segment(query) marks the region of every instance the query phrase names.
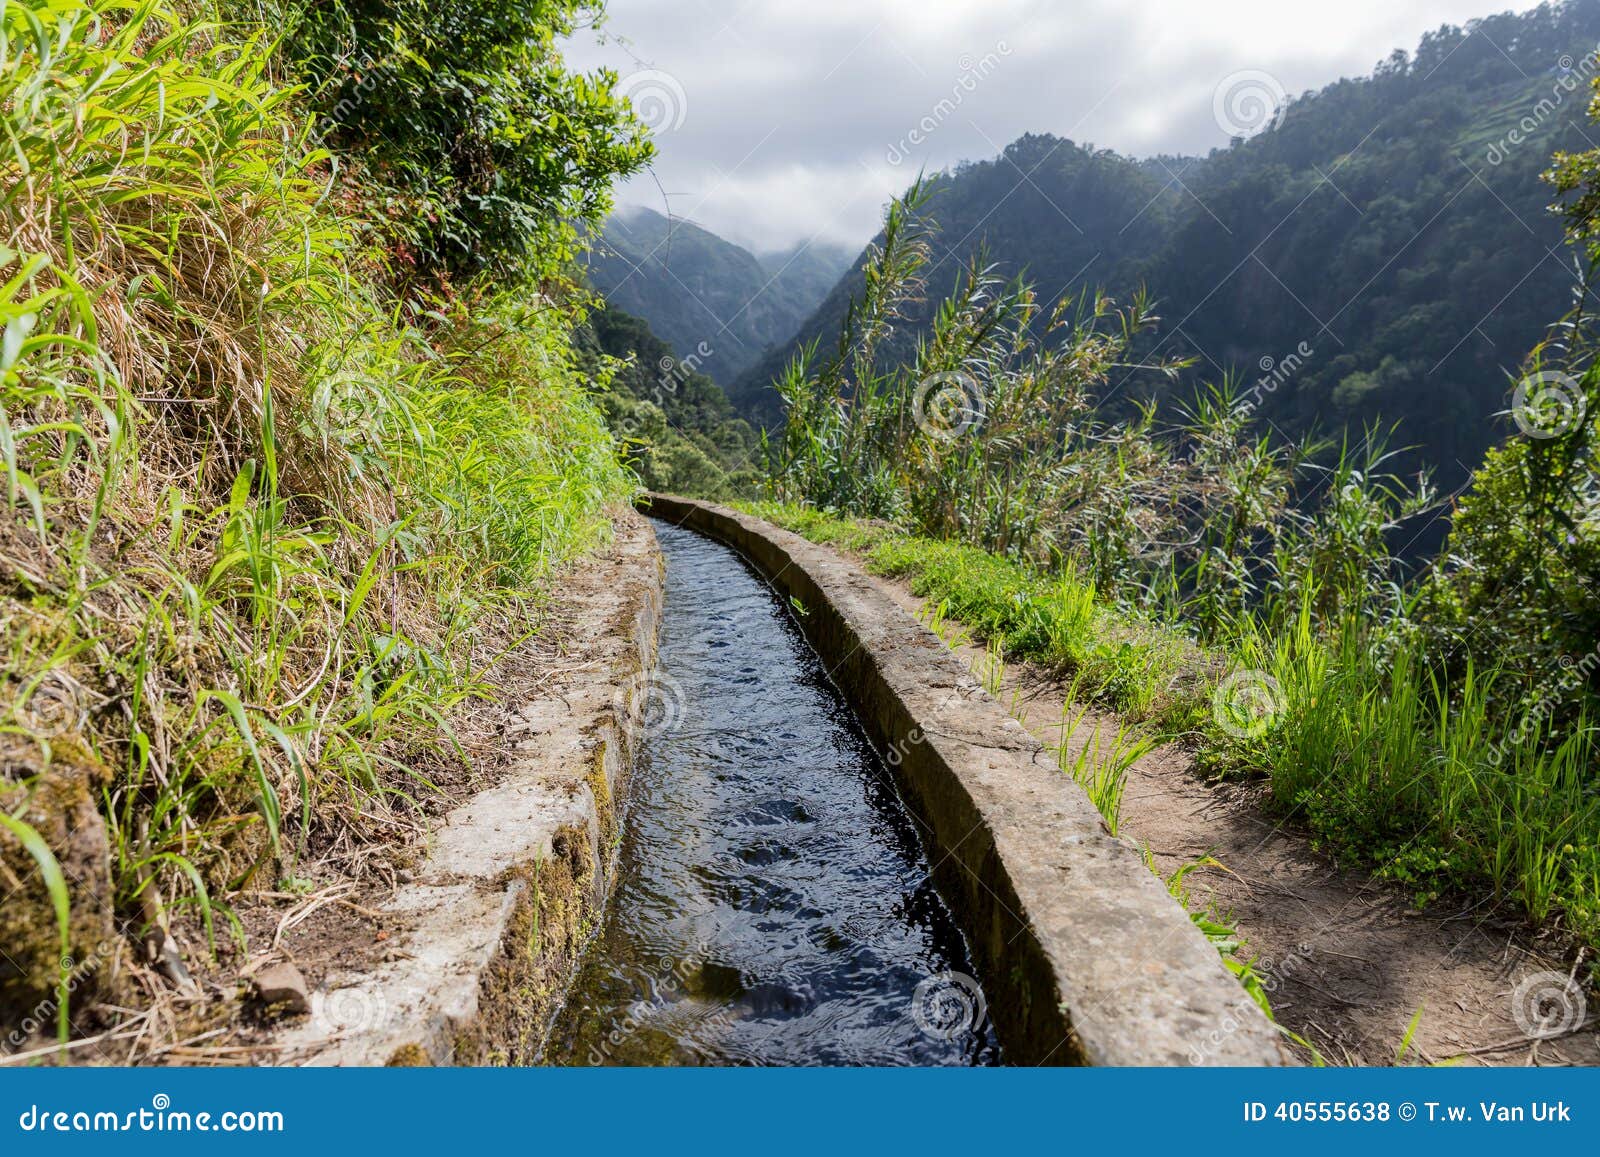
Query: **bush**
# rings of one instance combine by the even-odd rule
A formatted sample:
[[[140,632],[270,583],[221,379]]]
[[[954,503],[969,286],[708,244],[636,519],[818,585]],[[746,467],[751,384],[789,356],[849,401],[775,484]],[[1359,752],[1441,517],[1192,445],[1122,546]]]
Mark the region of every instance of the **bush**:
[[[263,9],[270,26],[285,29],[278,48],[293,79],[304,85],[317,138],[361,171],[359,194],[400,245],[395,257],[426,277],[492,274],[503,279],[562,275],[575,240],[574,223],[600,224],[609,210],[611,179],[640,169],[653,149],[625,100],[614,95],[615,74],[568,72],[556,47],[560,38],[599,20],[601,5],[593,0],[279,0]]]
[[[488,285],[458,293],[453,313],[426,316],[385,294],[386,272],[363,259],[354,223],[331,215],[306,126],[294,118],[291,94],[265,73],[265,37],[220,28],[156,3],[131,9],[116,0],[22,0],[2,7],[1,112],[10,147],[0,153],[0,462],[6,503],[0,505],[0,727],[27,749],[0,759],[0,791],[10,811],[48,786],[53,762],[105,769],[88,779],[106,823],[114,896],[74,895],[74,904],[112,903],[139,929],[162,925],[174,909],[199,913],[209,934],[221,894],[281,879],[304,852],[389,831],[439,771],[465,759],[450,730],[460,705],[485,694],[492,659],[522,632],[540,581],[609,530],[604,507],[632,492],[595,402],[571,362],[564,315]]]

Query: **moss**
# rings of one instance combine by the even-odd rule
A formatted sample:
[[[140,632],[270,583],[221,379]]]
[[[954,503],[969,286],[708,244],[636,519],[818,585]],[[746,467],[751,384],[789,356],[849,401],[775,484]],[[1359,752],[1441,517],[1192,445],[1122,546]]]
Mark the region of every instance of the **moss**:
[[[106,992],[116,969],[106,967],[116,953],[109,843],[95,800],[110,775],[94,754],[73,737],[56,737],[47,752],[40,744],[13,734],[0,738],[0,807],[34,828],[49,847],[66,877],[70,893],[69,950],[63,963],[55,912],[33,857],[10,834],[0,832],[0,887],[8,897],[0,907],[0,1016],[7,1025],[40,1021],[37,1011],[51,1001],[46,1020],[54,1024],[54,997],[64,969],[70,973],[74,1004],[84,1004],[94,992]]]
[[[454,1062],[523,1065],[537,1062],[546,1032],[593,921],[595,865],[587,833],[577,828],[564,828],[552,839],[552,855],[525,868],[514,869],[509,876],[523,884],[500,954],[485,974],[480,987],[480,1017],[474,1028],[457,1042]]]
[[[603,741],[596,745],[587,779],[593,795],[598,823],[601,847],[610,848],[614,845],[618,832],[614,803],[606,767],[606,757],[610,747]]]
[[[398,1047],[391,1055],[385,1063],[386,1067],[429,1067],[433,1062],[421,1045],[415,1042],[409,1042]]]

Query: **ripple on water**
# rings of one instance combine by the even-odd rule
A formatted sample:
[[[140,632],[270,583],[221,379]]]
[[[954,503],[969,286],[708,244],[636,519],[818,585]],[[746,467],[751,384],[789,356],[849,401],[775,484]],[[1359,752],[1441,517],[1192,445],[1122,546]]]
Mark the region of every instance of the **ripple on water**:
[[[883,767],[777,596],[728,549],[684,530],[656,524],[669,567],[659,662],[684,691],[683,714],[672,731],[651,737],[635,776],[614,894],[604,929],[586,956],[551,1040],[550,1059],[575,1064],[992,1064],[1000,1058],[989,1023],[947,1036],[922,1031],[912,1014],[912,994],[929,975],[972,971],[960,934],[930,881],[913,822],[897,801]]]

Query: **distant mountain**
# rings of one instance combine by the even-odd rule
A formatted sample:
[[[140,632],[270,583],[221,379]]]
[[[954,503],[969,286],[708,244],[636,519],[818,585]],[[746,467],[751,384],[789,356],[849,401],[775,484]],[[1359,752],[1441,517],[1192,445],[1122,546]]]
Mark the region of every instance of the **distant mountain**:
[[[851,263],[850,251],[816,241],[761,258],[687,221],[671,219],[646,208],[632,208],[613,216],[593,244],[588,271],[591,283],[616,308],[646,320],[654,334],[671,345],[678,358],[695,360],[695,368],[722,384],[730,383],[773,345],[788,342]]]
[[[921,327],[979,246],[1007,273],[1024,273],[1046,302],[1101,287],[1123,298],[1142,284],[1158,301],[1158,352],[1197,358],[1180,390],[1231,371],[1259,394],[1258,415],[1286,432],[1356,428],[1371,420],[1400,421],[1399,441],[1419,445],[1418,460],[1438,467],[1444,481],[1459,480],[1506,428],[1491,416],[1503,408],[1518,362],[1571,303],[1575,270],[1540,174],[1557,148],[1589,148],[1586,114],[1600,33],[1600,0],[1575,1],[1430,32],[1412,57],[1398,51],[1366,78],[1341,81],[1289,103],[1278,127],[1204,157],[1169,156],[1138,160],[1046,135],[1024,135],[996,158],[940,175],[929,211],[939,228],[927,293],[910,313]],[[735,406],[758,423],[782,419],[772,382],[801,343],[820,337],[826,352],[861,281],[859,260],[786,347],[773,350],[728,389]],[[1175,388],[1130,371],[1112,392],[1119,399]]]

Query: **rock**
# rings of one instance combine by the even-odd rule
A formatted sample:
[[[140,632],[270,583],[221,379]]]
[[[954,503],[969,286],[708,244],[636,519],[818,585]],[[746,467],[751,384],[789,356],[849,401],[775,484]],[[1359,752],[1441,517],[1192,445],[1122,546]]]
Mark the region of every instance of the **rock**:
[[[66,880],[70,903],[68,950],[63,954],[52,900],[36,861],[16,836],[0,828],[0,989],[0,1024],[53,1032],[57,988],[65,974],[74,1012],[114,993],[120,944],[113,922],[114,895],[107,832],[96,801],[110,777],[102,763],[72,735],[53,737],[48,761],[40,744],[14,734],[0,735],[0,808],[33,828],[49,848]]]
[[[253,981],[258,1001],[276,1013],[295,1014],[310,1012],[309,990],[305,978],[293,964],[280,963],[266,967],[255,974]]]

